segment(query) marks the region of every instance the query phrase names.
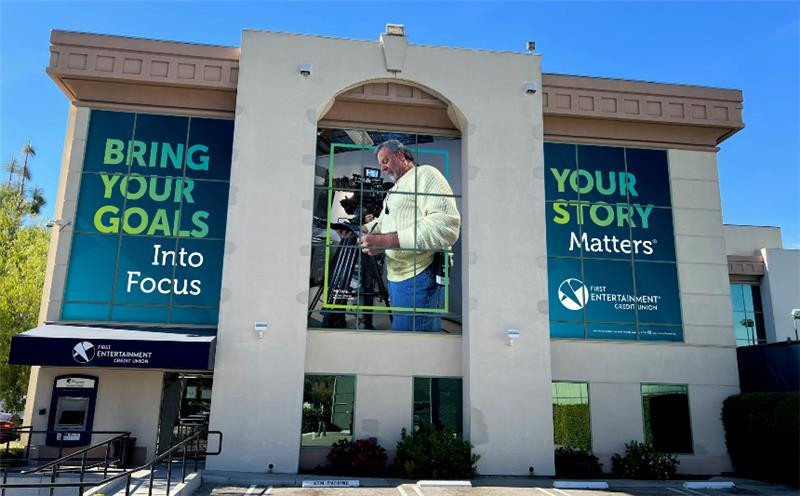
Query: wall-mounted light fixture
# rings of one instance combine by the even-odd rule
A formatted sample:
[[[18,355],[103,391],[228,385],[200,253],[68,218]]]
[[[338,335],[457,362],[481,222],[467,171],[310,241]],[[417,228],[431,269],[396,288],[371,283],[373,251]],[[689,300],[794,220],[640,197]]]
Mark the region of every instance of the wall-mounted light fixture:
[[[254,330],[259,333],[258,334],[259,338],[263,338],[264,337],[264,333],[267,329],[269,324],[265,321],[255,321],[254,326]]]
[[[66,227],[72,223],[63,219],[51,219],[47,222],[46,227],[51,228],[58,226],[60,232],[62,230]]]
[[[303,63],[298,66],[298,68],[299,74],[305,77],[309,77],[311,75],[312,71],[312,64],[310,63]]]
[[[510,328],[512,329],[507,329],[506,333],[508,340],[508,344],[509,346],[513,346],[516,340],[519,339],[520,335],[520,331],[517,329]]]

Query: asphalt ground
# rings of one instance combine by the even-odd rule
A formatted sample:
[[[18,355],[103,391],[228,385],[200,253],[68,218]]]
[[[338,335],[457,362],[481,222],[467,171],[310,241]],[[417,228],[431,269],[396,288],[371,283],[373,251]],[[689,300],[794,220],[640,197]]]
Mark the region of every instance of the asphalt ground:
[[[614,481],[610,482],[611,488],[604,490],[559,489],[552,487],[552,481],[540,480],[527,484],[545,487],[514,487],[510,485],[493,484],[492,481],[475,481],[476,487],[420,487],[413,483],[400,483],[386,487],[326,488],[276,487],[266,485],[252,485],[248,486],[205,484],[198,489],[194,496],[271,496],[275,495],[310,496],[715,496],[740,495],[785,496],[800,494],[798,490],[785,486],[770,484],[742,479],[725,479],[735,481],[736,488],[724,490],[706,489],[686,489],[677,481],[660,482],[656,481],[619,481],[619,487],[615,486]],[[510,484],[519,484],[521,481],[509,481]]]

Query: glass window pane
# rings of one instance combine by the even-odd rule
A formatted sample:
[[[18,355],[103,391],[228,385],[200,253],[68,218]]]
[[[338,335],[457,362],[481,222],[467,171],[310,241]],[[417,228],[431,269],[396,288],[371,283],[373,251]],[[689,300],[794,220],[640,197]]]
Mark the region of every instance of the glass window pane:
[[[591,450],[591,429],[588,390],[588,383],[553,382],[552,387],[554,438],[555,446],[563,446]]]
[[[690,416],[688,398],[688,387],[684,385],[671,385],[643,384],[641,388],[642,394],[645,435],[645,441],[652,444],[657,451],[671,453],[693,453]]]
[[[336,442],[343,439],[352,440],[355,394],[355,376],[337,375],[306,375],[304,385],[302,420],[302,436],[301,447],[327,447]]]
[[[742,312],[745,311],[743,293],[743,289],[745,285],[741,284],[730,284],[731,294],[731,300],[732,308],[734,312],[738,311]]]
[[[462,380],[458,378],[414,378],[414,417],[413,421],[415,429],[422,425],[439,429],[447,429],[460,435],[462,434],[463,415],[462,406]]]

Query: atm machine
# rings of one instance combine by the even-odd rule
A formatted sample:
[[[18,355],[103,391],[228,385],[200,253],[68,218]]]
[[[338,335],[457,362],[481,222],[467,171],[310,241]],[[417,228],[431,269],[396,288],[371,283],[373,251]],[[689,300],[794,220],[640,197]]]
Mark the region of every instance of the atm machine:
[[[55,378],[49,413],[46,442],[47,446],[59,446],[70,447],[85,446],[90,444],[97,393],[98,377],[83,375],[63,375]]]

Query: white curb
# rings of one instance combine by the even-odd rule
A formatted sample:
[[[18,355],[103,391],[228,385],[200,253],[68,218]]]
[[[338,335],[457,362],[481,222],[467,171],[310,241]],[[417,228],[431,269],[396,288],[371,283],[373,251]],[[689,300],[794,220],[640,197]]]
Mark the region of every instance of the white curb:
[[[417,486],[422,487],[472,487],[471,482],[469,481],[443,480],[421,480],[416,483]]]
[[[604,481],[561,481],[557,480],[553,482],[553,488],[564,489],[608,489],[609,487],[608,483]]]
[[[722,481],[718,482],[706,481],[700,481],[698,482],[684,482],[683,487],[687,489],[730,489],[735,487],[735,484],[731,481]]]

